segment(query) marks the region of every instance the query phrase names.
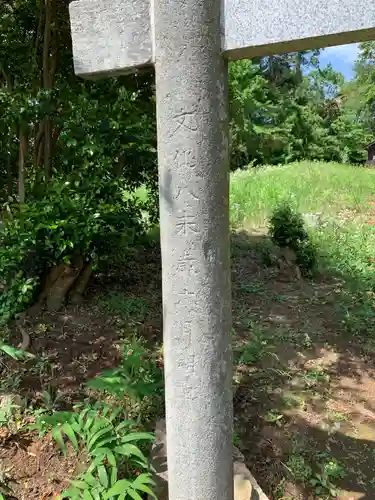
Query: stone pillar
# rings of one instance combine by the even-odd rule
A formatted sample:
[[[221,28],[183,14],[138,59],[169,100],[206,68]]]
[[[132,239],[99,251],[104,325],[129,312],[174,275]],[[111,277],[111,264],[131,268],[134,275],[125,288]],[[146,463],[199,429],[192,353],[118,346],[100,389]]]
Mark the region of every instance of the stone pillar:
[[[217,0],[154,0],[154,13],[159,176],[160,190],[160,215],[163,281],[164,338],[169,495],[169,500],[233,500],[232,432],[232,400],[231,313],[228,196],[229,173],[228,158],[227,66],[221,55],[221,2]]]

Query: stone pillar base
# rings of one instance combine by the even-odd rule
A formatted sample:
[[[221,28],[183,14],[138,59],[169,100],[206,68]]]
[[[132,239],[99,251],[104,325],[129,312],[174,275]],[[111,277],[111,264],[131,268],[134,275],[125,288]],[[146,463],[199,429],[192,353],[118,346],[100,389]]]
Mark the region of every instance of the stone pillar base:
[[[156,439],[151,454],[151,463],[155,470],[155,475],[154,479],[156,484],[155,492],[157,496],[158,500],[168,500],[168,482],[166,429],[165,420],[161,420],[156,423],[155,435]],[[234,500],[269,500],[260,487],[255,479],[246,466],[244,461],[244,457],[240,451],[233,445],[233,457],[234,491]],[[151,496],[148,500],[153,500]]]

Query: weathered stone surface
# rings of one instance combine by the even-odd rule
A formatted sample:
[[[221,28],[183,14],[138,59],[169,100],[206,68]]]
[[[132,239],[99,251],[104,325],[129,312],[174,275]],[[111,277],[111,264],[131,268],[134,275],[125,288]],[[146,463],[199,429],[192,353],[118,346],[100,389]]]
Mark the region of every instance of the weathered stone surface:
[[[370,40],[375,38],[375,11],[372,0],[280,0],[225,0],[223,10],[221,45],[225,56],[231,59],[239,59]],[[154,30],[153,11],[153,0],[78,0],[70,3],[70,11],[75,74],[89,78],[97,78],[113,74],[125,74],[152,65],[155,59],[153,37]]]
[[[169,494],[171,500],[228,500],[233,498],[232,463],[227,457],[231,455],[233,414],[232,410],[231,300],[228,202],[229,190],[227,65],[221,53],[220,18],[220,2],[216,0],[156,0],[154,4],[156,69],[156,85],[160,218],[162,260],[163,318],[167,438],[168,442]]]
[[[75,73],[86,78],[96,78],[116,74],[125,74],[152,64],[153,60],[153,45],[151,29],[151,7],[150,0],[80,0],[70,3],[70,16],[73,47],[73,56]]]
[[[244,463],[244,456],[237,448],[233,446],[233,471],[234,493],[234,500],[268,500],[268,498],[263,492],[257,482]],[[160,420],[156,425],[155,434],[156,437],[151,457],[152,464],[156,472],[154,478],[157,485],[155,492],[159,500],[168,500],[168,480],[167,455],[166,426],[164,420]]]
[[[375,12],[373,0],[239,0],[225,0],[225,10],[223,45],[225,55],[231,59],[238,59],[311,49],[375,39]]]

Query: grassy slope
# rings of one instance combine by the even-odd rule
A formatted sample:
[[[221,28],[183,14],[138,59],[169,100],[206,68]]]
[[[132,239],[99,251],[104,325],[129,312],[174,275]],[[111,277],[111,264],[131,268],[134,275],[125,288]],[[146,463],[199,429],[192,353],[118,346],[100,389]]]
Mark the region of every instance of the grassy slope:
[[[316,242],[323,258],[321,264],[326,264],[332,269],[356,278],[373,280],[374,271],[371,259],[375,254],[374,210],[375,204],[375,171],[351,166],[333,163],[303,162],[281,167],[270,167],[257,170],[235,172],[231,179],[231,195],[230,202],[232,227],[248,229],[267,227],[267,218],[278,204],[286,200],[296,209],[303,213],[321,214],[321,218],[324,223],[321,228],[312,231],[312,237]]]
[[[316,212],[333,215],[344,209],[353,209],[362,211],[371,196],[375,195],[375,171],[333,163],[303,162],[280,167],[269,167],[247,171],[236,171],[231,178],[231,222],[235,225],[263,225],[275,206],[282,201],[287,200],[296,208],[303,212]]]

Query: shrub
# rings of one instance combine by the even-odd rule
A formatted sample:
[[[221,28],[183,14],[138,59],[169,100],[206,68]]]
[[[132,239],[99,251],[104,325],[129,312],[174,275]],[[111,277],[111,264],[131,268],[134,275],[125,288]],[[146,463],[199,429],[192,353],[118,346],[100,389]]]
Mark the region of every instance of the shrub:
[[[306,275],[310,274],[316,265],[317,252],[315,247],[309,238],[302,215],[292,209],[288,204],[284,203],[275,209],[270,219],[269,229],[272,241],[281,248],[287,247],[291,249],[295,252],[297,259],[296,263],[300,268],[302,273]]]
[[[108,257],[115,247],[132,245],[143,231],[141,203],[137,199],[129,197],[125,200],[118,179],[104,178],[95,179],[72,178],[71,181],[51,181],[45,195],[40,199],[35,199],[22,206],[16,207],[13,217],[0,226],[0,321],[7,321],[16,313],[22,311],[32,300],[38,286],[48,270],[61,263],[72,264],[78,261],[95,263]]]

